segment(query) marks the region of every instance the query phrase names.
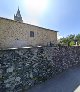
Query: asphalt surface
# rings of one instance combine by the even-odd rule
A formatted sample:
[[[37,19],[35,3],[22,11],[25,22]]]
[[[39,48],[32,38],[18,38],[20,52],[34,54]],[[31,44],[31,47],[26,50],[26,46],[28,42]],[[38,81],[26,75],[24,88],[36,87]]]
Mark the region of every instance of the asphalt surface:
[[[78,66],[79,67],[74,67],[70,69],[63,72],[64,73],[59,74],[53,78],[47,81],[46,82],[39,85],[37,85],[33,87],[29,90],[26,92],[80,92],[80,67]]]

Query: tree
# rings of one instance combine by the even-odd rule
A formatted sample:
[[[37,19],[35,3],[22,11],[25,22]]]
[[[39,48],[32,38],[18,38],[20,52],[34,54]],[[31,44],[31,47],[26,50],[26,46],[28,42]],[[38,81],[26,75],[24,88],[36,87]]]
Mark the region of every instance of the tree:
[[[76,39],[78,42],[79,45],[80,43],[80,34],[78,34],[77,36],[76,34]]]
[[[60,39],[60,44],[65,45],[71,46],[75,45],[75,41],[79,42],[77,43],[80,44],[80,34],[76,35],[76,36],[71,34],[71,35],[68,36],[64,38],[64,37]]]

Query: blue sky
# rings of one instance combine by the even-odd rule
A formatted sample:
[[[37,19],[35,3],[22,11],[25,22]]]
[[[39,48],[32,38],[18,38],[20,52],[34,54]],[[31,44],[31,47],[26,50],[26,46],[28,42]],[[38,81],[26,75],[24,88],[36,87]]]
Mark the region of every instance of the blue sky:
[[[76,34],[80,33],[80,0],[0,0],[0,17],[4,17],[6,18],[13,19],[14,15],[17,11],[18,7],[19,6],[21,13],[24,22],[43,27],[51,29],[58,31],[59,31],[59,35],[65,37],[68,35],[72,34]]]

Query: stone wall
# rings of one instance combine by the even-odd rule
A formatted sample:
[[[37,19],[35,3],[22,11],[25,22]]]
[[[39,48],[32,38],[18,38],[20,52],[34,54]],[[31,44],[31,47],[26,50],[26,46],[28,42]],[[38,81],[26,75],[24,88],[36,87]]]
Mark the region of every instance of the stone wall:
[[[69,68],[70,67],[77,65],[79,65],[80,61],[80,47],[43,47],[39,48],[35,48],[25,49],[9,50],[1,50],[0,53],[0,92],[24,92],[29,88],[32,86],[34,86],[36,84],[43,82],[48,79],[54,76],[58,73],[63,71],[64,70]]]
[[[31,24],[21,23],[13,20],[2,18],[0,16],[0,48],[10,48],[15,47],[13,48],[18,47],[18,48],[20,47],[33,46],[42,45],[46,45],[51,42],[52,43],[56,43],[57,41],[57,31],[47,29],[36,26],[30,25]],[[30,31],[34,32],[34,37],[30,37]]]

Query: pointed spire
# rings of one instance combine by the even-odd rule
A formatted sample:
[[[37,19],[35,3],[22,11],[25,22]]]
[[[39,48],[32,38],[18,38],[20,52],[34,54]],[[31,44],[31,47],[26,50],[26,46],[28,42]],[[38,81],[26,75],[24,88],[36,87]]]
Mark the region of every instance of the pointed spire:
[[[21,11],[19,9],[19,5],[18,7],[18,11]]]
[[[20,14],[19,5],[18,8],[17,13]]]
[[[23,22],[20,12],[19,7],[18,5],[18,9],[15,17],[15,14],[14,16],[14,20],[16,20],[22,22]]]

